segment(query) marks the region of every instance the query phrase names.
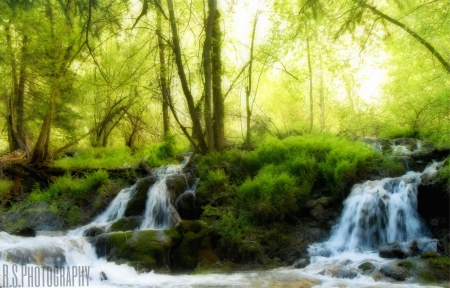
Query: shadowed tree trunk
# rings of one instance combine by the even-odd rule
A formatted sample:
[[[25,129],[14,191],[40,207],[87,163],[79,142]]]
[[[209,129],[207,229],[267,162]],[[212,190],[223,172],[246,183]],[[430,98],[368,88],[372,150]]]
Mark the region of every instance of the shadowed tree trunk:
[[[157,23],[156,32],[158,40],[158,48],[160,64],[159,71],[160,75],[159,76],[159,81],[162,97],[162,103],[163,125],[163,129],[164,137],[167,137],[169,133],[170,122],[169,119],[169,101],[170,91],[168,86],[167,77],[167,69],[165,61],[165,55],[164,50],[165,46],[162,38],[161,15],[161,11],[157,8]]]
[[[211,60],[212,40],[212,36],[215,17],[214,15],[216,10],[217,5],[216,0],[208,0],[208,16],[206,22],[206,33],[205,40],[203,48],[203,64],[205,80],[205,85],[204,90],[205,96],[204,111],[204,115],[206,131],[206,135],[208,143],[208,151],[214,151],[215,146],[214,143],[214,136],[212,118],[212,73]]]
[[[225,146],[225,137],[224,114],[224,105],[222,91],[222,70],[221,49],[222,35],[220,27],[220,13],[218,9],[216,9],[213,29],[212,34],[212,55],[211,59],[212,65],[212,81],[213,85],[212,89],[213,95],[213,107],[214,105],[213,121],[214,139],[215,149],[218,151],[222,151]]]

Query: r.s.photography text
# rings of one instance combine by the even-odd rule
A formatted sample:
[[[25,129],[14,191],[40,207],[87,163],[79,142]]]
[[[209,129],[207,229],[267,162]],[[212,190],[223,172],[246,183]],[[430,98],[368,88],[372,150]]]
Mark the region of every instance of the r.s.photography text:
[[[13,287],[72,287],[76,286],[78,287],[89,286],[89,280],[90,266],[35,266],[12,264],[4,264],[1,271],[2,273],[0,281],[0,288]]]

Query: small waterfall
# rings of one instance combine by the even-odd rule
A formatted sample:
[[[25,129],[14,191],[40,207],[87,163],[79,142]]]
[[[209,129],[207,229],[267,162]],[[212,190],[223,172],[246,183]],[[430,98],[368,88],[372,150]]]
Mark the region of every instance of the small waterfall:
[[[144,215],[144,219],[139,229],[163,229],[168,228],[176,224],[180,219],[179,215],[171,203],[171,196],[167,188],[167,176],[175,174],[180,174],[187,160],[185,159],[181,165],[170,165],[161,167],[155,170],[155,173],[158,177],[158,181],[149,189],[145,212]]]
[[[437,168],[441,163],[436,162],[425,169],[422,173],[416,172],[409,172],[401,177],[395,178],[387,178],[376,181],[369,181],[354,186],[350,194],[344,202],[344,206],[341,217],[338,223],[333,229],[329,240],[323,243],[318,243],[310,246],[309,251],[311,255],[319,255],[328,256],[337,255],[343,252],[356,252],[373,251],[380,245],[393,242],[404,242],[423,239],[430,234],[417,211],[417,201],[418,187],[423,176],[432,176],[437,172]],[[423,249],[427,249],[424,245]]]
[[[154,169],[153,172],[156,176],[157,180],[149,189],[147,193],[147,200],[144,213],[144,219],[139,228],[140,230],[149,229],[164,229],[176,225],[181,219],[176,210],[172,205],[170,192],[167,187],[167,177],[176,174],[184,176],[187,188],[185,193],[194,193],[199,179],[196,179],[192,187],[189,187],[187,177],[183,173],[183,169],[190,159],[186,156],[180,165],[167,165]],[[68,235],[77,236],[83,236],[88,229],[96,227],[108,230],[113,223],[119,219],[124,217],[128,202],[134,197],[142,180],[140,179],[133,185],[120,191],[104,212],[97,216],[91,223],[68,232]],[[176,200],[172,199],[173,203]]]

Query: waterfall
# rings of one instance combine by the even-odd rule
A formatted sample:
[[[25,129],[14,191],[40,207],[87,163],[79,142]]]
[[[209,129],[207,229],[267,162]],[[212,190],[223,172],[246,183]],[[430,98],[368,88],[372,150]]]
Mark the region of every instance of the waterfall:
[[[344,203],[344,207],[338,224],[333,228],[329,240],[325,242],[311,245],[309,251],[311,255],[333,256],[345,252],[360,252],[376,250],[381,245],[393,242],[404,243],[419,239],[419,245],[424,242],[422,249],[431,249],[426,247],[427,243],[436,243],[426,238],[430,233],[417,211],[418,201],[417,202],[418,187],[421,182],[421,177],[428,176],[434,176],[440,163],[436,162],[425,169],[422,173],[416,172],[409,172],[401,177],[384,179],[375,181],[367,181],[362,184],[355,185]]]
[[[171,197],[173,197],[167,187],[167,177],[173,175],[183,175],[186,183],[186,191],[183,193],[194,193],[199,179],[196,179],[192,187],[189,187],[186,175],[183,173],[183,169],[190,159],[186,156],[180,165],[165,165],[153,170],[153,174],[157,176],[157,180],[148,190],[144,214],[144,218],[139,228],[140,230],[149,229],[165,229],[173,226],[181,220],[176,209],[172,206]],[[77,236],[83,236],[88,229],[96,227],[108,230],[114,222],[124,217],[128,203],[135,195],[143,179],[139,179],[135,184],[130,187],[121,190],[109,205],[104,212],[97,216],[92,222],[88,224],[68,232],[68,235]],[[176,199],[172,199],[173,203]]]

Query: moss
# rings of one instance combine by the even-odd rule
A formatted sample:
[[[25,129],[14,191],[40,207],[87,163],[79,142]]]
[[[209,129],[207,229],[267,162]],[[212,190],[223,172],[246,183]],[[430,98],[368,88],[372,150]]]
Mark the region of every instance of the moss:
[[[137,229],[139,227],[140,223],[139,219],[138,219],[134,217],[129,217],[125,218],[122,218],[118,220],[111,225],[111,230],[112,232],[119,231],[128,231]]]
[[[420,273],[419,276],[422,279],[427,282],[436,282],[437,280],[434,276],[428,273],[422,272],[424,273]]]
[[[146,205],[148,191],[151,186],[156,182],[156,177],[146,177],[140,182],[135,195],[127,204],[127,205],[124,216],[138,216],[143,215]]]
[[[179,225],[179,229],[181,233],[185,233],[189,231],[195,233],[197,233],[201,231],[205,226],[205,224],[200,221],[192,220],[182,220]]]
[[[192,232],[187,232],[183,234],[182,241],[180,245],[176,250],[173,255],[173,261],[176,269],[182,269],[180,270],[189,269],[193,269],[197,266],[198,260],[198,254],[200,246],[200,237],[196,234]]]
[[[410,269],[414,269],[415,267],[415,265],[410,261],[403,261],[401,262],[397,265],[404,267],[409,270]]]
[[[358,270],[359,269],[363,271],[368,271],[373,269],[374,267],[374,265],[370,262],[366,262],[362,263],[362,264],[358,266]]]
[[[441,257],[431,258],[429,260],[430,265],[434,268],[446,270],[450,275],[450,257],[446,256],[439,256]]]
[[[439,256],[439,254],[433,251],[428,251],[423,253],[422,253],[420,257],[424,259],[431,258],[438,258]]]
[[[209,269],[213,268],[217,268],[221,266],[221,262],[219,258],[213,253],[211,245],[211,238],[209,236],[202,238],[200,245],[200,250],[198,256],[198,265],[196,269],[200,267],[201,268],[205,268]]]
[[[130,261],[130,263],[133,267],[146,270],[169,266],[169,250],[175,245],[176,240],[172,239],[165,234],[165,232],[156,230],[147,230],[145,231],[138,231],[122,233],[112,233],[108,235],[110,248],[109,259],[122,261],[125,260]]]

